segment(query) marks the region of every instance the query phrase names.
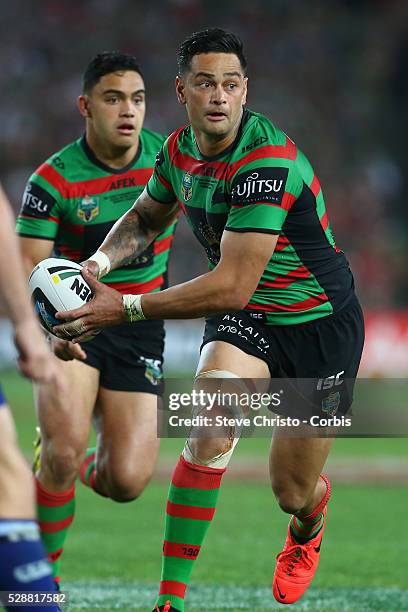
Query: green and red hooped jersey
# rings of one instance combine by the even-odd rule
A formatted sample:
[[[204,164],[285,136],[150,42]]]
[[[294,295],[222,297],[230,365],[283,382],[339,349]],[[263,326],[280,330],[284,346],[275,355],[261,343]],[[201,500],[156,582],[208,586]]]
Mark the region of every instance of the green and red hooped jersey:
[[[165,137],[146,129],[142,129],[137,154],[128,166],[119,170],[112,169],[96,158],[84,137],[68,145],[41,165],[30,178],[26,187],[21,210],[17,220],[17,233],[21,236],[50,240],[54,243],[53,255],[79,262],[85,260],[96,251],[117,219],[129,209],[143,190],[152,174],[156,157]],[[101,280],[122,293],[143,293],[159,291],[167,286],[167,271],[169,252],[176,224],[171,224],[132,264],[113,270]]]
[[[246,309],[256,318],[268,324],[285,325],[302,323],[329,315],[341,309],[353,295],[353,279],[345,254],[336,247],[330,227],[322,191],[317,177],[308,160],[284,132],[278,129],[263,115],[245,109],[235,142],[219,155],[211,158],[203,156],[198,149],[191,126],[183,127],[171,134],[164,144],[157,159],[154,173],[148,183],[147,190],[152,198],[163,203],[178,202],[196,236],[206,251],[210,268],[215,267],[220,260],[220,241],[224,231],[280,234],[276,248]]]

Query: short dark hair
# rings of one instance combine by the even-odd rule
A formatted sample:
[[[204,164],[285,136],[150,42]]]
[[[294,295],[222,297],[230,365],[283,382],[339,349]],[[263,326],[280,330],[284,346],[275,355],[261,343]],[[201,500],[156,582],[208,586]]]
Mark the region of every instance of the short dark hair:
[[[136,58],[132,55],[115,51],[105,51],[94,56],[84,71],[82,83],[83,83],[83,92],[89,94],[92,89],[104,75],[119,71],[136,71],[143,79],[143,76]]]
[[[183,74],[190,69],[192,59],[195,55],[214,52],[219,53],[229,53],[234,54],[238,57],[244,73],[246,72],[247,65],[247,61],[243,51],[243,44],[240,38],[236,35],[220,28],[209,28],[192,34],[180,46],[177,56],[179,74]]]

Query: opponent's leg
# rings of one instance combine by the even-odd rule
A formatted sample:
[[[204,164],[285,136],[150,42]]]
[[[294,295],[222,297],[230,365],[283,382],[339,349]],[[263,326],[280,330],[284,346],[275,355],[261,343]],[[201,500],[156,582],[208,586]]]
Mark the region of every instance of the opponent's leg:
[[[17,446],[15,430],[11,415],[6,405],[0,402],[0,567],[0,591],[6,592],[45,591],[53,592],[55,588],[51,576],[51,568],[47,562],[45,550],[41,541],[38,526],[35,520],[34,491],[31,473]],[[39,605],[39,610],[46,610],[57,611],[57,605],[43,607]],[[3,602],[7,610],[15,609],[8,606],[5,598]],[[27,610],[29,606],[20,606],[23,612]]]
[[[36,404],[41,433],[42,442],[40,468],[36,475],[38,516],[43,540],[53,567],[54,579],[59,582],[60,560],[68,528],[72,522],[75,508],[75,480],[82,464],[88,441],[92,414],[99,384],[99,370],[78,361],[58,361],[58,366],[64,369],[70,392],[67,397],[61,397],[53,385],[41,385],[36,388]]]
[[[13,421],[9,408],[4,404],[0,404],[0,517],[4,518],[8,517],[16,519],[31,519],[35,516],[34,501],[34,488],[31,475],[28,467],[17,445],[17,438]]]
[[[157,396],[150,393],[115,391],[100,387],[97,401],[96,424],[98,432],[98,442],[97,449],[89,449],[89,454],[81,470],[81,480],[100,494],[119,502],[127,502],[139,497],[151,478],[156,462],[159,445],[157,434]]]
[[[225,431],[224,435],[215,437],[203,437],[198,430],[194,430],[186,444],[172,477],[167,505],[160,590],[155,610],[184,611],[184,597],[193,567],[215,512],[221,480],[230,459],[239,435],[238,431]],[[198,368],[195,389],[214,389],[214,383],[218,380],[223,391],[242,391],[245,378],[269,378],[268,366],[261,360],[245,353],[236,347],[225,342],[215,341],[204,346]]]
[[[330,482],[321,473],[334,439],[308,437],[302,438],[286,438],[282,435],[274,434],[270,455],[270,472],[272,487],[278,502],[283,511],[293,515],[289,523],[288,532],[283,551],[278,555],[273,582],[273,594],[280,603],[292,603],[298,600],[308,587],[316,571],[320,554],[320,547],[326,520],[326,505],[330,496]]]

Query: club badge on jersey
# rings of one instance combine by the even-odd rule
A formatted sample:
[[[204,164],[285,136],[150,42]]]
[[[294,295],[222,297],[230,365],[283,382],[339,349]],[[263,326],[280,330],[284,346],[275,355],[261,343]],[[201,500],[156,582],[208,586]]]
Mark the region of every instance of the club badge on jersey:
[[[86,196],[82,198],[78,204],[77,212],[78,216],[82,221],[86,222],[90,222],[99,215],[99,199],[98,197],[86,195]]]
[[[191,199],[193,192],[193,176],[189,173],[187,172],[183,174],[182,181],[181,189],[183,197],[185,201],[189,201]]]

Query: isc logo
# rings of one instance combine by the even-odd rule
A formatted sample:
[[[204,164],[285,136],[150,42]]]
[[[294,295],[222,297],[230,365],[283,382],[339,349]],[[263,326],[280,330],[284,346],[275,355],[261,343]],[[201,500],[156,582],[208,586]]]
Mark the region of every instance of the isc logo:
[[[317,390],[328,389],[332,388],[333,386],[337,386],[342,384],[344,382],[342,378],[340,377],[344,374],[344,370],[336,374],[337,375],[332,375],[325,378],[320,378],[317,383]]]
[[[70,288],[72,290],[84,301],[88,302],[92,297],[91,291],[89,287],[83,282],[80,281],[78,277],[73,281],[73,283]]]

